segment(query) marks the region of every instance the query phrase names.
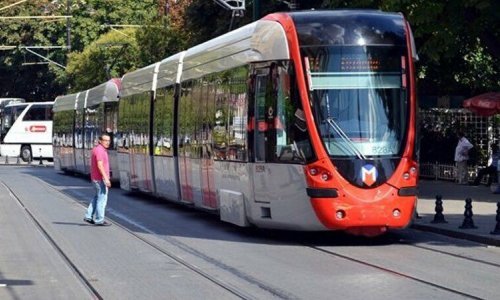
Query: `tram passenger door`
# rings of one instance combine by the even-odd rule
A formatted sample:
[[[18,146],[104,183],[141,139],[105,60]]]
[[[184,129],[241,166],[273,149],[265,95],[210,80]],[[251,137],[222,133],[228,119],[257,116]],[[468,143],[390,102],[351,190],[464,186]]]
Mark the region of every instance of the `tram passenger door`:
[[[274,95],[274,84],[272,78],[273,66],[269,67],[256,69],[254,72],[255,77],[254,84],[255,97],[254,110],[254,157],[255,161],[253,171],[254,198],[256,202],[265,203],[269,203],[274,189],[272,164],[270,164],[271,160],[271,156],[274,152],[275,136],[274,120],[276,113],[276,103]]]

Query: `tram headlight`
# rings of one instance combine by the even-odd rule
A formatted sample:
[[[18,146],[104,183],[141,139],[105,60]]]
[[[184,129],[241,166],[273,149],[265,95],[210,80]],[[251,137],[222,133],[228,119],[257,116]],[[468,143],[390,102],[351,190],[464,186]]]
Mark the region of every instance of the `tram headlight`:
[[[314,176],[318,174],[318,170],[315,168],[311,168],[309,171],[312,176]]]
[[[346,214],[344,210],[337,210],[336,213],[336,218],[340,220],[341,219],[345,218]]]
[[[394,209],[392,213],[393,215],[393,217],[399,218],[401,215],[401,211],[398,209]]]
[[[330,175],[329,174],[325,172],[326,173],[322,173],[321,175],[321,179],[324,181],[326,181],[330,179]]]
[[[410,173],[413,175],[414,175],[418,172],[417,171],[416,167],[411,167],[410,169]]]

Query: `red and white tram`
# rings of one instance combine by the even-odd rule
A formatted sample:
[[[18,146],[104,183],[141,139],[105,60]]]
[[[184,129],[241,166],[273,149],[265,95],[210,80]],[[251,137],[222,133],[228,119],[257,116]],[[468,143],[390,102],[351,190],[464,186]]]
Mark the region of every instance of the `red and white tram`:
[[[343,10],[339,11],[314,11],[271,14],[260,20],[177,54],[157,63],[123,76],[117,131],[118,166],[122,188],[139,190],[199,208],[217,212],[222,220],[242,226],[299,230],[344,230],[355,234],[378,235],[390,228],[404,228],[411,220],[416,207],[417,167],[415,146],[416,98],[413,60],[417,57],[409,25],[401,14],[372,11]]]

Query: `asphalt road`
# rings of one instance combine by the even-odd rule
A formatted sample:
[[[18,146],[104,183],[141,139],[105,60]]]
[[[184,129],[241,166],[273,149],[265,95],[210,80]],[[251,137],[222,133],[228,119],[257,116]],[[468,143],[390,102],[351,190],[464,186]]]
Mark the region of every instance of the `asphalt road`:
[[[410,229],[390,233],[380,238],[370,239],[329,232],[296,232],[261,230],[252,228],[241,228],[219,221],[217,216],[145,196],[132,194],[113,187],[110,193],[107,216],[114,226],[98,227],[86,224],[82,220],[87,203],[93,192],[88,180],[58,173],[51,168],[0,166],[0,299],[214,299],[401,299],[497,299],[500,292],[500,249],[472,242]]]

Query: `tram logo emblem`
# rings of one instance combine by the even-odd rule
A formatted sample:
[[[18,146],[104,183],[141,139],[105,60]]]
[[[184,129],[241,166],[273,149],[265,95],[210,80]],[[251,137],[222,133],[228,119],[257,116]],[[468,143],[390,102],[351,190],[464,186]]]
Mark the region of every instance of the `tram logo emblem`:
[[[373,185],[376,181],[378,176],[378,173],[376,167],[370,164],[365,164],[361,169],[361,176],[362,182],[368,186],[369,186]]]

